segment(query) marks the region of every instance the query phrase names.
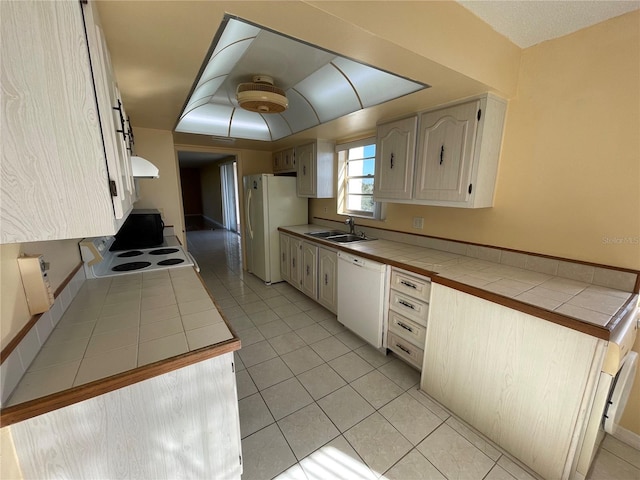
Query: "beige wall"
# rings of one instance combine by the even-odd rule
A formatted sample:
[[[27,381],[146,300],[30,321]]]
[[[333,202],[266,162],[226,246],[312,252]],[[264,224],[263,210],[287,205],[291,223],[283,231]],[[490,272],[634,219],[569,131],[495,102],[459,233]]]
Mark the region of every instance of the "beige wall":
[[[172,133],[168,131],[134,127],[136,154],[145,158],[153,163],[159,170],[159,179],[139,179],[139,200],[135,203],[134,208],[155,208],[161,211],[165,224],[173,226],[176,234],[182,243],[186,245],[184,222],[178,163],[174,147]]]
[[[393,204],[387,206],[387,219],[383,222],[359,220],[364,225],[480,243],[634,269],[640,269],[640,116],[640,12],[636,11],[558,39],[537,45],[522,52],[517,96],[509,102],[494,208],[473,210]],[[620,426],[640,435],[640,368]],[[343,220],[336,212],[336,199],[310,201],[311,216]],[[412,228],[413,216],[424,217],[424,230],[418,231]],[[633,348],[640,352],[640,337]]]
[[[9,343],[31,318],[25,296],[18,265],[16,259],[22,254],[43,254],[45,261],[50,263],[50,269],[48,275],[52,290],[56,290],[81,261],[79,252],[78,239],[67,240],[0,245],[0,327],[1,349]]]
[[[640,12],[634,12],[556,40],[543,43],[523,51],[517,97],[510,100],[503,143],[494,208],[474,210],[394,204],[388,204],[386,221],[360,223],[390,229],[462,240],[629,268],[640,269],[640,144],[638,137],[640,126]],[[336,213],[335,199],[311,201],[311,215],[341,219]],[[413,216],[424,217],[424,230],[417,231],[412,228]],[[607,242],[606,238],[631,239],[618,243]]]

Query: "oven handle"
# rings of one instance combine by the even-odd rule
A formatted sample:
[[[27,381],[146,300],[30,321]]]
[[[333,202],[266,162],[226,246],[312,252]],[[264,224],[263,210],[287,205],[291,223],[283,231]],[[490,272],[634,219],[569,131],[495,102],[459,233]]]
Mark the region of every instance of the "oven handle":
[[[197,272],[199,273],[200,272],[200,268],[196,260],[190,252],[186,252],[186,253],[189,257],[193,263],[193,266],[196,271]]]

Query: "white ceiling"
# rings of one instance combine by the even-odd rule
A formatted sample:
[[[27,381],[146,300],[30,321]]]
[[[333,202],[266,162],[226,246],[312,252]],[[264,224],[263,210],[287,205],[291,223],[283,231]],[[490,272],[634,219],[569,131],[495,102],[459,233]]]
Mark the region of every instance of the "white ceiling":
[[[623,0],[590,1],[572,0],[566,1],[546,0],[456,0],[462,5],[521,48],[526,48],[544,41],[563,36],[589,26],[640,8],[640,0],[631,1]]]

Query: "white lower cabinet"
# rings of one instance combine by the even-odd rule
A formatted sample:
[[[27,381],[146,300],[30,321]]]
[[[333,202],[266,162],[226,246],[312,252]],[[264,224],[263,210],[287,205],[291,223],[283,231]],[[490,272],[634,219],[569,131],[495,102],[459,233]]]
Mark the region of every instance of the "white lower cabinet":
[[[418,369],[422,368],[429,304],[431,282],[429,278],[401,270],[394,267],[391,274],[389,297],[389,307],[387,339],[387,348],[393,351],[399,357]]]
[[[337,313],[337,254],[335,250],[319,246],[315,243],[302,240],[294,236],[280,233],[280,253],[282,278],[296,288],[334,313]]]
[[[66,478],[81,479],[140,478],[151,479],[198,478],[239,479],[242,473],[241,440],[233,351],[40,415],[8,426],[22,476],[26,479],[43,479]]]
[[[568,478],[576,452],[576,445],[586,426],[588,405],[592,404],[607,342],[586,334],[439,284],[433,284],[420,388],[474,428],[547,480]]]
[[[318,284],[317,277],[318,247],[314,244],[303,241],[301,244],[301,266],[302,270],[301,275],[301,291],[313,299],[317,299],[317,288]]]
[[[318,249],[318,302],[332,312],[337,314],[337,251],[320,247]]]

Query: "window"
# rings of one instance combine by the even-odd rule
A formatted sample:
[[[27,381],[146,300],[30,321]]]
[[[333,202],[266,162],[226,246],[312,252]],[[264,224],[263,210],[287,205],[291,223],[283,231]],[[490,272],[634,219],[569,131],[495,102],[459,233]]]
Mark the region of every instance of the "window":
[[[375,137],[337,146],[340,172],[338,189],[339,193],[338,208],[338,213],[343,214],[379,219],[381,215],[380,210],[380,204],[373,201],[373,191],[375,171],[375,154],[376,148]]]

